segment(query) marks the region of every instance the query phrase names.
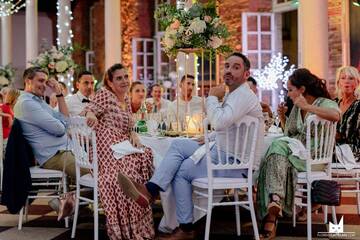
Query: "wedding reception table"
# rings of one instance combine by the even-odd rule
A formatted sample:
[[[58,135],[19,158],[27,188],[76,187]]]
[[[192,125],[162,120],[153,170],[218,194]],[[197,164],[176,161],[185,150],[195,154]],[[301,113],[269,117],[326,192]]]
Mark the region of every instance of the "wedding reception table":
[[[176,218],[176,208],[175,199],[171,185],[165,192],[161,192],[160,195],[164,214],[159,225],[159,231],[164,232],[170,232],[175,229],[179,225]],[[178,139],[174,137],[164,137],[148,136],[140,135],[140,137],[142,144],[149,147],[153,150],[154,157],[154,161],[155,169],[162,162],[173,140]],[[262,156],[263,157],[271,143],[277,138],[278,138],[284,135],[282,134],[269,133],[265,135],[263,147],[261,148]],[[206,214],[194,208],[194,222],[198,221],[198,220]],[[207,206],[207,199],[196,199],[196,201],[200,201],[201,207],[206,208]],[[218,199],[219,202],[222,199]]]

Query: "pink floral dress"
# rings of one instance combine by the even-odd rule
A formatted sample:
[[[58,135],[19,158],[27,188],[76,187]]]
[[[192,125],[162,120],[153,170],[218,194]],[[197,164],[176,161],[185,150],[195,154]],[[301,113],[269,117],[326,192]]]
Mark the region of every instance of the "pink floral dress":
[[[100,195],[100,199],[106,215],[107,234],[112,240],[129,239],[135,240],[142,239],[152,239],[154,235],[152,212],[151,208],[142,208],[133,200],[125,196],[117,181],[118,172],[122,172],[139,183],[144,183],[148,181],[153,172],[153,158],[151,150],[147,147],[144,154],[134,154],[128,155],[118,160],[113,157],[113,153],[109,146],[130,139],[130,134],[133,123],[132,116],[128,99],[126,98],[127,107],[123,111],[115,94],[105,88],[101,88],[96,94],[93,100],[85,108],[84,112],[90,111],[95,114],[99,122],[96,128],[99,173],[98,184]]]

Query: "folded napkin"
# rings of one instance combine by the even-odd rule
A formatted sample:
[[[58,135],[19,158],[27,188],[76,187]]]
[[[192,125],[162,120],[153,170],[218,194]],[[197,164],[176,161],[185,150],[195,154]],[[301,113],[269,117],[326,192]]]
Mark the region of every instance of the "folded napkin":
[[[337,145],[335,148],[336,157],[339,162],[346,170],[350,170],[356,167],[356,161],[353,153],[350,146],[347,144],[343,144],[341,145]]]
[[[282,133],[282,129],[281,128],[274,125],[273,125],[268,129],[268,133],[273,133],[277,134]]]
[[[292,152],[292,155],[296,156],[300,159],[305,160],[309,157],[308,154],[308,153],[305,147],[300,140],[288,137],[282,137],[277,140],[282,140],[288,142],[288,146]]]
[[[205,156],[206,152],[206,147],[204,143],[203,145],[198,148],[190,157],[194,162],[194,164],[196,164]],[[210,149],[214,146],[215,142],[216,141],[213,141],[209,143],[209,147]]]
[[[116,159],[119,159],[127,155],[133,154],[136,153],[144,153],[144,151],[140,149],[136,148],[127,140],[113,145],[111,147],[112,151],[113,149],[113,154]]]

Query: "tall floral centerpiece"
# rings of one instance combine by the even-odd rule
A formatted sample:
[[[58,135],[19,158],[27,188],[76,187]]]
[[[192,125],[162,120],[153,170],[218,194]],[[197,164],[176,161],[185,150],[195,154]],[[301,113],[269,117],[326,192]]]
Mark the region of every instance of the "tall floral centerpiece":
[[[0,86],[6,86],[10,84],[13,79],[15,75],[15,70],[9,63],[8,65],[2,66],[0,66]]]
[[[73,75],[74,71],[77,66],[73,60],[71,56],[73,49],[70,47],[64,47],[56,48],[54,45],[52,48],[41,53],[39,55],[36,59],[30,62],[32,66],[40,67],[45,70],[49,73],[49,77],[56,77],[59,81],[63,81],[68,87],[72,87]]]
[[[221,21],[216,11],[216,6],[215,1],[209,1],[207,4],[195,3],[187,9],[188,8],[176,8],[176,6],[168,4],[163,4],[158,7],[155,12],[155,17],[159,22],[160,26],[165,30],[164,36],[162,39],[162,44],[167,54],[171,56],[176,56],[176,55],[180,49],[202,49],[206,51],[212,51],[216,50],[219,53],[228,52],[231,50],[229,46],[223,43],[229,35],[227,28]]]
[[[179,132],[180,121],[179,123],[179,93],[180,77],[188,75],[189,66],[188,61],[193,61],[195,72],[198,72],[198,67],[197,60],[198,54],[201,58],[201,69],[202,113],[201,119],[205,116],[204,79],[204,57],[209,57],[209,77],[208,81],[211,89],[212,75],[212,60],[215,56],[218,60],[217,54],[225,53],[231,51],[230,47],[224,43],[230,35],[227,28],[222,22],[216,10],[216,2],[213,0],[205,4],[196,2],[193,5],[191,0],[177,1],[177,6],[167,4],[163,4],[158,7],[155,12],[155,17],[158,21],[164,33],[161,43],[164,49],[165,53],[171,57],[177,57],[177,75],[177,109],[176,116],[177,120],[176,127]],[[186,118],[190,120],[194,117],[190,116],[191,112],[185,109]],[[187,133],[191,131],[189,123],[192,121],[187,121],[186,125]],[[189,54],[194,54],[193,60],[190,60]],[[194,73],[196,85],[198,73]],[[179,52],[183,53],[178,55]]]

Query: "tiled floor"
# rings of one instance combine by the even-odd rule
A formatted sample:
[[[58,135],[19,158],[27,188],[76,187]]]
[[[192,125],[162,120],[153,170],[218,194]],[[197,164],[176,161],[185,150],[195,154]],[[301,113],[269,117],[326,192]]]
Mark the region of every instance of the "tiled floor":
[[[64,222],[57,222],[55,213],[48,207],[46,200],[37,200],[29,207],[29,215],[28,222],[24,223],[22,231],[17,230],[18,215],[12,215],[7,212],[5,206],[0,206],[0,240],[23,240],[27,239],[46,240],[61,240],[70,239],[70,229],[64,229]],[[242,230],[242,236],[237,238],[235,227],[235,215],[232,207],[226,207],[224,208],[215,208],[211,228],[211,239],[253,239],[252,227],[249,214],[246,210],[241,210]],[[357,213],[355,197],[348,194],[343,196],[343,205],[337,208],[337,218],[340,219],[344,215],[344,232],[355,232],[355,237],[346,239],[360,239],[360,230],[358,227],[360,223],[360,218]],[[288,239],[295,240],[306,239],[306,223],[298,223],[296,228],[292,227],[291,219],[281,219],[279,224],[277,233],[278,237],[275,239],[283,240]],[[89,239],[93,239],[93,232],[92,217],[89,211],[83,211],[79,220],[79,225],[77,229],[76,239],[82,240]],[[322,223],[322,214],[313,215],[313,239],[317,239],[317,232],[328,232],[328,225]],[[205,219],[201,219],[196,225],[196,230],[198,234],[197,239],[203,239],[203,234],[205,226]],[[99,239],[107,239],[105,228],[105,219],[102,215],[100,219],[100,226]],[[157,205],[153,207],[155,223],[157,225],[160,220],[161,214],[161,207]]]

